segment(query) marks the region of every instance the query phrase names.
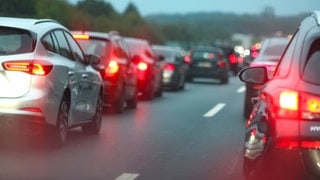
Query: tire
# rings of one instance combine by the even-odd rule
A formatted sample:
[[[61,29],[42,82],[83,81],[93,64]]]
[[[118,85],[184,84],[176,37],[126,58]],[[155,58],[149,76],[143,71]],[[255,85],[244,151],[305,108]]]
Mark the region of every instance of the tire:
[[[100,93],[97,104],[96,111],[91,123],[86,125],[82,126],[82,132],[86,133],[87,134],[98,134],[100,132],[102,123],[103,109],[103,97],[101,93]]]
[[[254,105],[253,104],[251,100],[252,96],[252,91],[250,87],[248,85],[245,92],[244,106],[243,113],[243,114],[245,118],[249,118],[250,115],[252,111]]]
[[[162,97],[163,93],[163,89],[162,84],[160,84],[158,89],[155,94],[156,97]]]
[[[125,95],[125,91],[122,87],[121,93],[119,99],[112,104],[112,108],[111,106],[113,112],[119,114],[123,113],[125,111],[126,103]]]
[[[138,93],[136,88],[136,90],[133,98],[127,101],[127,108],[131,109],[135,109],[137,107],[138,101]]]
[[[54,141],[54,146],[60,148],[65,144],[67,138],[68,128],[68,122],[69,114],[70,104],[68,96],[64,95],[64,96],[61,101],[59,107],[58,115],[57,119],[57,123],[54,129],[53,135]]]
[[[153,82],[150,82],[148,85],[148,86],[143,94],[143,98],[146,100],[150,100],[154,99],[155,95],[155,90],[153,84]]]
[[[225,77],[221,79],[220,78],[220,83],[223,84],[228,84],[229,82],[229,77]]]

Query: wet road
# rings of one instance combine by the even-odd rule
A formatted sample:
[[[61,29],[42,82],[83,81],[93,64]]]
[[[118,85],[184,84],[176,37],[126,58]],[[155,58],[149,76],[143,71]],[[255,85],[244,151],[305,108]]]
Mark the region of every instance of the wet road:
[[[149,180],[204,179],[233,179],[242,180],[242,146],[244,135],[245,120],[242,115],[243,95],[243,84],[235,77],[231,77],[229,85],[220,85],[217,81],[197,80],[192,83],[188,83],[185,90],[180,92],[165,92],[162,97],[149,101],[140,101],[136,110],[128,110],[121,114],[105,114],[103,118],[103,126],[100,134],[93,136],[82,134],[80,128],[72,129],[69,133],[67,144],[61,149],[51,148],[39,142],[39,138],[1,137],[0,156],[0,180],[5,179],[86,179]]]

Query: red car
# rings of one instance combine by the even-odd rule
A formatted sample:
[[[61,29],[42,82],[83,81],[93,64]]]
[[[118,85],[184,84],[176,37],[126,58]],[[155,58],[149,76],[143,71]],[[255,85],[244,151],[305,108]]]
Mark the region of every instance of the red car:
[[[129,54],[132,60],[136,65],[138,69],[138,78],[137,82],[138,90],[142,98],[147,100],[151,100],[155,97],[159,97],[162,96],[163,89],[162,88],[162,81],[163,65],[162,61],[158,57],[158,56],[154,51],[148,41],[143,39],[125,37],[125,42],[128,46]]]
[[[308,16],[301,22],[299,27],[286,48],[277,66],[272,78],[268,77],[268,69],[265,67],[250,67],[244,70],[240,74],[240,79],[246,83],[257,85],[262,85],[247,123],[244,147],[244,176],[254,179],[320,179],[320,70],[320,11],[316,11]]]
[[[268,38],[263,41],[259,53],[259,55],[251,62],[250,67],[266,67],[268,72],[268,76],[271,78],[272,77],[277,64],[285,48],[289,41],[289,38],[281,37],[274,37],[272,38]],[[246,83],[246,88],[244,104],[244,109],[243,111],[244,117],[248,118],[252,110],[253,105],[252,98],[256,97],[259,93],[260,85],[254,85],[250,83]]]
[[[100,68],[100,72],[103,78],[105,90],[104,97],[104,105],[109,108],[112,112],[117,113],[121,113],[127,108],[136,108],[138,101],[137,78],[137,71],[128,54],[128,51],[126,45],[123,40],[123,37],[114,32],[107,33],[101,32],[90,32],[72,31],[73,35],[80,45],[85,52],[94,54],[101,57]]]

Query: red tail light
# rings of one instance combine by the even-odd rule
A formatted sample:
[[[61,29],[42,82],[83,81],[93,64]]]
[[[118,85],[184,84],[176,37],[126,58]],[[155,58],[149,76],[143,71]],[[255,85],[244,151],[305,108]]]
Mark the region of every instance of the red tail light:
[[[236,55],[232,53],[232,54],[229,55],[229,60],[231,64],[235,64],[239,61],[238,60]]]
[[[164,69],[164,70],[173,72],[173,70],[174,72],[176,68],[174,64],[165,64]]]
[[[306,93],[290,90],[282,90],[279,94],[278,106],[280,107],[274,112],[277,112],[277,117],[282,118],[292,118],[312,120],[313,119],[320,119],[320,97]]]
[[[53,66],[51,63],[43,61],[29,61],[25,60],[27,61],[11,61],[5,62],[2,64],[5,70],[10,71],[19,71],[28,73],[33,75],[37,75],[44,76],[46,75],[52,70]]]
[[[320,149],[320,141],[301,141],[301,146],[302,148],[315,149]]]
[[[217,63],[219,67],[224,68],[226,64],[223,60],[218,60]]]
[[[108,65],[106,69],[105,70],[105,75],[108,76],[112,76],[117,73],[118,73],[120,67],[119,66],[118,62],[115,60],[111,60]]]
[[[222,68],[224,68],[226,66],[226,62],[224,60],[222,55],[220,54],[219,53],[218,58],[217,65]]]
[[[184,63],[185,61],[188,65],[189,64],[191,63],[191,59],[190,55],[186,55],[184,58]]]
[[[148,64],[144,62],[140,62],[137,64],[138,70],[142,71],[146,71],[148,68]]]

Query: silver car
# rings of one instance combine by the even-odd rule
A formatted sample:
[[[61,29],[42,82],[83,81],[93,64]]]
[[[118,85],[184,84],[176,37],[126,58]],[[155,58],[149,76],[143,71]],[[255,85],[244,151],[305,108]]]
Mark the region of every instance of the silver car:
[[[100,59],[92,55],[85,55],[80,47],[71,35],[69,30],[54,20],[44,19],[4,18],[0,18],[0,85],[0,132],[6,131],[10,132],[27,133],[46,135],[45,137],[59,147],[63,146],[66,141],[68,128],[82,126],[83,133],[99,133],[101,127],[103,90],[101,77],[95,66],[99,63]]]

